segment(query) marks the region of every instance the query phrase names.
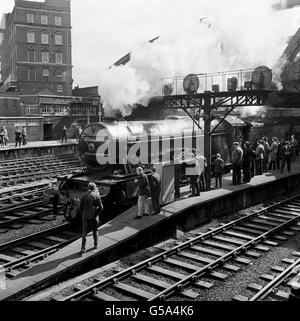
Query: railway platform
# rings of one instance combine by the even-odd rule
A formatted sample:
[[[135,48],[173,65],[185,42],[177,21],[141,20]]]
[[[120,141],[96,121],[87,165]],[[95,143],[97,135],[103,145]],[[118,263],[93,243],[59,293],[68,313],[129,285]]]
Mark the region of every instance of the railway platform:
[[[60,154],[77,153],[77,147],[78,143],[77,143],[76,139],[68,139],[68,141],[63,143],[59,140],[51,141],[38,141],[28,142],[25,146],[15,147],[15,143],[10,143],[6,146],[4,148],[0,148],[0,160],[20,158],[23,157],[29,157],[45,155],[50,154]]]
[[[286,171],[282,174],[278,171],[270,172],[254,177],[250,183],[235,186],[231,184],[232,174],[224,175],[223,188],[204,192],[198,197],[188,198],[189,188],[183,188],[181,192],[181,198],[163,207],[160,214],[152,216],[145,216],[139,220],[135,220],[137,208],[133,207],[99,228],[99,248],[91,251],[93,244],[91,233],[87,238],[87,252],[80,256],[81,238],[75,241],[31,267],[14,278],[6,281],[6,288],[0,291],[0,300],[12,300],[17,298],[20,293],[29,294],[70,277],[77,275],[86,269],[95,267],[101,264],[106,264],[120,257],[120,253],[126,254],[129,248],[134,250],[171,236],[176,237],[178,231],[184,231],[209,221],[213,218],[240,210],[267,201],[272,198],[291,192],[300,191],[300,159],[298,158],[292,165],[292,173]]]

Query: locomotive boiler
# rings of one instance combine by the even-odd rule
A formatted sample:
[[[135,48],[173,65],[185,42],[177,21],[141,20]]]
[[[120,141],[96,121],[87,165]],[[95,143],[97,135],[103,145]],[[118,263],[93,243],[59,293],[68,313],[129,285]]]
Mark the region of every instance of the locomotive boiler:
[[[71,204],[73,208],[77,207],[81,196],[87,189],[87,185],[91,181],[96,183],[104,203],[104,213],[105,221],[112,218],[133,205],[137,199],[137,184],[133,181],[137,178],[136,169],[141,164],[148,175],[152,165],[164,162],[174,163],[180,167],[181,179],[184,179],[184,169],[189,160],[193,148],[197,149],[197,154],[203,154],[204,134],[193,122],[189,117],[181,116],[169,116],[166,120],[150,121],[114,121],[91,123],[84,128],[79,139],[78,149],[82,162],[87,166],[85,171],[59,178],[59,190],[62,201],[66,204]],[[224,122],[220,125],[212,137],[212,158],[217,152],[221,154],[227,165],[230,164],[232,142],[241,139],[242,128],[246,124],[234,116],[228,116]],[[215,118],[212,122],[213,129],[219,121]],[[199,119],[199,125],[203,129],[203,120]]]

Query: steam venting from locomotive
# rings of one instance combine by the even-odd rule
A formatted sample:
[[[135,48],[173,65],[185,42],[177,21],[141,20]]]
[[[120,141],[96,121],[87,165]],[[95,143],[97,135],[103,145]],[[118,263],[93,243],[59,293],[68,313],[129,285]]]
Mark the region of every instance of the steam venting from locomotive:
[[[265,65],[273,68],[286,47],[290,36],[296,32],[300,25],[300,7],[287,10],[280,10],[287,8],[286,1],[282,3],[278,0],[242,0],[212,0],[210,1],[184,1],[184,8],[171,3],[164,16],[159,16],[157,22],[160,26],[161,33],[159,38],[154,42],[141,45],[131,52],[131,59],[127,64],[112,68],[101,73],[101,94],[104,104],[105,112],[109,114],[112,109],[117,109],[125,116],[130,114],[135,104],[147,105],[151,97],[161,95],[161,79],[165,77],[173,77],[186,75],[190,73],[206,73],[246,68],[254,68],[260,65]],[[175,22],[174,17],[179,17]],[[280,78],[277,84],[280,85]]]

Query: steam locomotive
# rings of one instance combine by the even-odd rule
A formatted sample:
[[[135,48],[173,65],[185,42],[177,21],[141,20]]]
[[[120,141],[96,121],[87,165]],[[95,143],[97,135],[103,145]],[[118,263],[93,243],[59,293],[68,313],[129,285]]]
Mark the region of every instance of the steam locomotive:
[[[179,168],[180,180],[184,180],[185,166],[190,160],[191,152],[194,147],[198,154],[203,154],[203,148],[204,136],[202,131],[195,125],[189,117],[183,116],[169,116],[165,119],[156,121],[108,121],[88,124],[83,130],[79,139],[78,149],[82,162],[87,166],[83,172],[76,172],[71,175],[58,178],[58,187],[61,201],[66,204],[66,211],[71,208],[74,213],[70,213],[70,217],[76,217],[76,211],[81,196],[87,189],[88,182],[93,181],[97,185],[104,204],[104,217],[106,221],[111,219],[134,204],[137,198],[136,192],[137,186],[134,181],[137,177],[136,168],[142,165],[146,174],[150,174],[150,165],[165,162],[176,163],[175,167]],[[212,155],[220,153],[226,164],[230,167],[231,147],[234,141],[240,141],[243,137],[244,122],[235,116],[228,116],[217,129],[212,137]],[[141,146],[145,142],[148,147],[147,159],[143,158]],[[134,150],[135,163],[129,159],[130,150]],[[211,126],[215,127],[219,120],[214,119]],[[120,146],[126,147],[127,153],[121,151]],[[199,125],[203,129],[203,120],[199,119]],[[117,147],[113,151],[110,146]],[[108,161],[114,158],[113,162]],[[155,149],[151,148],[155,145]]]

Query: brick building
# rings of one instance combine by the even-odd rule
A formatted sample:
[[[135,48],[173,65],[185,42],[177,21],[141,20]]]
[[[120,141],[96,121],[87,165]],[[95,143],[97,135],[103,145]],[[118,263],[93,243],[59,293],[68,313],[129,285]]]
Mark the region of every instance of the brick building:
[[[75,137],[74,124],[86,125],[88,121],[98,120],[100,97],[98,93],[98,87],[80,88],[83,97],[78,97],[78,91],[75,90],[75,96],[73,96],[71,28],[71,11],[70,0],[46,0],[42,2],[15,0],[15,5],[11,13],[4,14],[1,24],[0,35],[2,39],[0,46],[1,75],[0,94],[5,95],[12,105],[16,94],[19,98],[17,110],[6,107],[4,101],[0,101],[0,117],[43,117],[42,127],[36,140],[49,139],[56,139],[60,137],[62,128],[65,124],[69,129],[69,137]]]

